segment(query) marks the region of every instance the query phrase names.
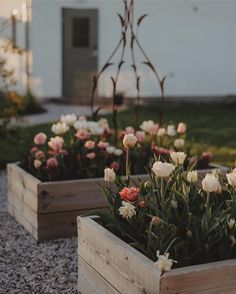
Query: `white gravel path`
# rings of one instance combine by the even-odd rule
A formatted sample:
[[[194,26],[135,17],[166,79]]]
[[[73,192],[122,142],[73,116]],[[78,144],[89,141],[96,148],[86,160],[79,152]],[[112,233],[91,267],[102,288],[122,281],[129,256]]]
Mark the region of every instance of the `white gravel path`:
[[[77,245],[76,238],[58,240],[37,244],[30,234],[10,216],[8,214],[6,210],[6,175],[0,171],[0,294],[43,294],[56,293],[54,294],[65,293],[72,294],[77,293]]]

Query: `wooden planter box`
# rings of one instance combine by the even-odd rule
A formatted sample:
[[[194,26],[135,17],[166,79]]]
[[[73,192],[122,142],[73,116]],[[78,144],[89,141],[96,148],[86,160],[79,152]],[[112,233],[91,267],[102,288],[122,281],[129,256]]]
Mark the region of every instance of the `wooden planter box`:
[[[98,184],[104,184],[104,178],[50,182],[42,182],[21,168],[16,164],[8,164],[7,168],[8,178],[8,212],[22,225],[32,234],[37,241],[49,240],[50,239],[70,237],[76,235],[76,217],[90,210],[98,209],[107,207],[107,201],[102,193]],[[201,170],[199,176],[199,178],[204,176],[209,170]],[[139,175],[143,179],[148,178],[148,175]],[[134,179],[139,176],[133,176]]]
[[[125,294],[185,294],[236,294],[236,260],[230,260],[186,267],[178,269],[174,269],[162,275],[152,261],[120,239],[108,231],[89,217],[78,217],[78,254],[79,274],[78,285],[79,293],[84,294],[116,294],[120,293]]]
[[[30,232],[37,241],[41,241],[50,239],[70,237],[77,234],[76,221],[76,217],[89,210],[104,208],[108,206],[105,198],[100,191],[98,184],[104,183],[104,179],[93,179],[77,180],[54,182],[42,182],[21,168],[16,164],[8,164],[7,168],[8,178],[8,212],[22,225]]]

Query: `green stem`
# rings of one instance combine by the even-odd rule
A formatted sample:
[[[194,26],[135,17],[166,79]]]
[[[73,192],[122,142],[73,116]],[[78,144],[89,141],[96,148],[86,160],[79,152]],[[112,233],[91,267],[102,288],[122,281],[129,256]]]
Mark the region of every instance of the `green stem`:
[[[126,178],[128,181],[129,175],[129,148],[126,148]]]

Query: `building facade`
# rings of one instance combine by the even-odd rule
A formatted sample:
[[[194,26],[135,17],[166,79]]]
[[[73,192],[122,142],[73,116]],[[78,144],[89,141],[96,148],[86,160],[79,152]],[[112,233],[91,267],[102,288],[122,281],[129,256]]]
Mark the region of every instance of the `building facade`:
[[[236,22],[236,1],[192,0],[185,1],[179,0],[136,0],[135,13],[137,18],[144,13],[148,14],[140,27],[139,37],[142,44],[161,76],[167,76],[166,89],[166,96],[223,96],[236,94],[236,36],[235,32]],[[33,92],[40,97],[62,97],[66,98],[88,96],[91,89],[91,76],[100,69],[120,38],[120,23],[116,13],[123,13],[123,5],[121,0],[32,0],[30,30],[31,87]],[[159,96],[160,92],[154,77],[148,68],[142,64],[143,58],[137,51],[137,61],[141,78],[141,95],[146,96]],[[126,62],[122,70],[117,89],[128,96],[136,96],[130,53],[128,50],[125,58]],[[22,9],[22,0],[0,0],[0,22],[10,18],[12,11],[17,9],[21,19]],[[24,91],[25,79],[25,64],[23,56],[11,56],[10,62],[16,69],[19,91]],[[115,67],[111,66],[101,79],[99,85],[98,94],[102,96],[109,96],[112,92],[111,76],[114,75]],[[25,47],[25,33],[24,24],[20,20],[17,25],[17,36],[16,41],[19,47]],[[11,25],[0,35],[1,40],[12,35]]]

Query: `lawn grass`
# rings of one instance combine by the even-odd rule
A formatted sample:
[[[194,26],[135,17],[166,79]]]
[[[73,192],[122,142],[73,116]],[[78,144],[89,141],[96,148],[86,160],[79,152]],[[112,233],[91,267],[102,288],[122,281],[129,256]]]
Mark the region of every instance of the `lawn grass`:
[[[195,152],[210,151],[213,153],[214,162],[221,164],[233,166],[236,159],[236,105],[233,104],[229,105],[220,104],[222,105],[201,104],[203,105],[189,104],[186,103],[178,106],[166,106],[165,122],[170,123],[168,122],[178,123],[180,120],[186,122],[188,126],[188,140],[193,140],[196,142],[193,146]],[[27,146],[37,132],[42,131],[49,134],[51,124],[44,124],[36,126],[20,129],[16,131],[11,131],[9,135],[1,137],[0,146],[0,167],[3,168],[7,162],[12,162],[20,160],[20,149],[25,146]],[[158,110],[156,106],[151,107],[140,107],[139,124],[144,120],[152,119],[153,120],[158,121]],[[127,110],[122,112],[118,113],[119,126],[122,127],[135,124],[135,122],[132,110]],[[112,125],[112,114],[106,115]]]

